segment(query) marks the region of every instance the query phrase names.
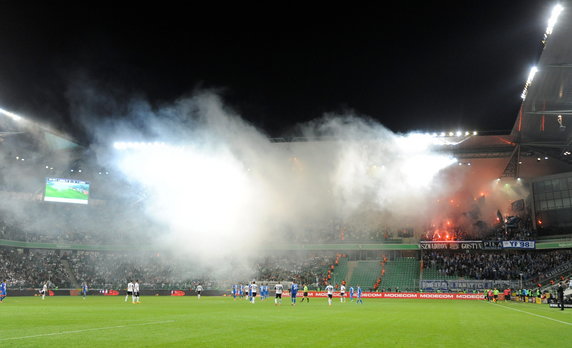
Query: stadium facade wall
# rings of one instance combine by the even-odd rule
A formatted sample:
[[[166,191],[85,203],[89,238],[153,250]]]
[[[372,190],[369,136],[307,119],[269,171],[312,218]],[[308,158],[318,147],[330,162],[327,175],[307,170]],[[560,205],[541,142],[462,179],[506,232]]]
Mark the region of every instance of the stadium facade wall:
[[[282,250],[286,251],[291,250],[320,251],[387,251],[391,250],[400,251],[413,251],[423,249],[452,249],[449,247],[442,247],[438,248],[422,247],[418,244],[351,244],[290,244],[279,246],[268,246],[268,250]],[[0,239],[0,246],[30,249],[76,250],[91,251],[124,251],[133,250],[133,246],[113,245],[96,245],[53,243],[41,243],[17,241]],[[561,249],[572,248],[572,241],[567,240],[559,242],[535,242],[536,249]],[[138,250],[143,250],[152,251],[156,249],[143,246],[137,246]],[[429,242],[433,244],[447,244],[442,242]],[[479,250],[488,248],[473,248],[475,247],[462,250],[476,249]],[[525,250],[531,248],[521,248]],[[423,246],[428,243],[422,243]]]

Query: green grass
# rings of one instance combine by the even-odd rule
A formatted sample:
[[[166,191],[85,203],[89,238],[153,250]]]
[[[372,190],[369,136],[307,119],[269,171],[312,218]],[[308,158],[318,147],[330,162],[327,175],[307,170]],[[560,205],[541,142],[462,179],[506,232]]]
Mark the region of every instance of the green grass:
[[[311,299],[310,303],[299,303],[294,307],[289,305],[289,299],[284,299],[282,307],[275,307],[271,299],[253,305],[244,300],[233,301],[231,297],[203,297],[200,301],[195,297],[142,297],[142,304],[125,303],[122,296],[107,297],[92,296],[84,300],[80,297],[49,297],[43,301],[38,297],[9,297],[0,306],[0,347],[69,347],[74,346],[97,347],[316,347],[484,347],[566,347],[572,340],[572,310],[561,311],[544,305],[521,303],[501,303],[495,304],[479,301],[365,299],[363,306],[350,302],[342,304],[337,298],[331,308],[325,299]]]
[[[49,185],[47,186],[46,187],[45,196],[50,197],[59,198],[78,199],[87,200],[89,196],[85,194],[72,189],[58,190]]]

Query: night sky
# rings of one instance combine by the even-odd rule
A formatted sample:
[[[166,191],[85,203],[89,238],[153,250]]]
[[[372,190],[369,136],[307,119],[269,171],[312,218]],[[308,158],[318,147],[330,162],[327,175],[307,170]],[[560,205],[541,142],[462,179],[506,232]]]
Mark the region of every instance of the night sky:
[[[148,8],[108,6],[99,2],[78,4],[74,6],[1,1],[0,6],[0,107],[49,123],[66,132],[77,132],[67,98],[73,79],[86,78],[97,87],[125,99],[137,94],[159,107],[197,89],[210,88],[218,90],[224,102],[271,137],[287,136],[293,125],[319,117],[325,113],[349,111],[375,119],[393,131],[466,129],[484,131],[510,131],[520,106],[520,94],[531,66],[537,62],[541,52],[541,41],[554,1],[486,2],[462,0],[451,6],[429,2],[401,1],[354,8],[338,7],[332,3],[327,7],[287,4],[258,8],[216,6],[210,7],[179,3],[156,3]]]

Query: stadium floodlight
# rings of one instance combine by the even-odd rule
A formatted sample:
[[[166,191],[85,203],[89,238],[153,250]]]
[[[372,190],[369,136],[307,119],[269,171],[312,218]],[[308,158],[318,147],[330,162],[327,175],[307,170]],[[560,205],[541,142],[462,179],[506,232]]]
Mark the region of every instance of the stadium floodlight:
[[[473,131],[473,135],[477,136],[476,135],[478,134],[477,131]]]
[[[548,37],[552,34],[554,27],[557,21],[559,16],[563,10],[564,9],[562,5],[558,4],[556,5],[555,5],[551,13],[551,15],[548,21],[547,29],[546,29],[544,37],[544,43]]]
[[[0,113],[1,113],[7,116],[13,120],[16,121],[18,121],[22,119],[22,117],[18,115],[1,108],[0,109]]]
[[[522,93],[521,96],[522,99],[525,100],[528,90],[533,80],[536,73],[537,73],[538,69],[535,65],[534,67],[532,67],[530,71]]]

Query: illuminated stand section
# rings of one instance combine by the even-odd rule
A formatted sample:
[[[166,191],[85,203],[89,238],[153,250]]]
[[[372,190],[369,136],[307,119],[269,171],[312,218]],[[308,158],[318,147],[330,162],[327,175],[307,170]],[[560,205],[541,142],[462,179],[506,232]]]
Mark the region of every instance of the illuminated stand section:
[[[89,190],[90,186],[89,182],[71,179],[53,178],[46,178],[44,201],[81,204],[88,204],[89,196]]]

